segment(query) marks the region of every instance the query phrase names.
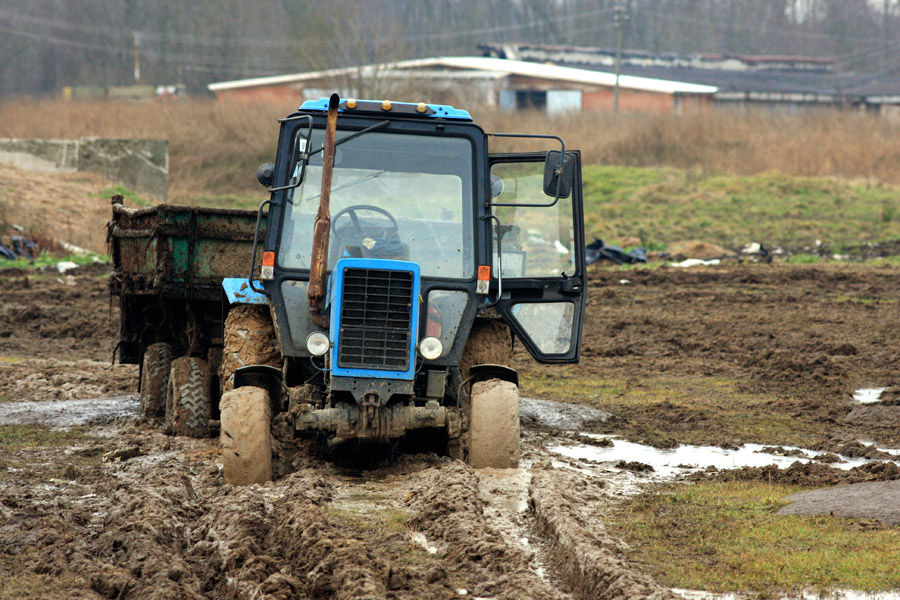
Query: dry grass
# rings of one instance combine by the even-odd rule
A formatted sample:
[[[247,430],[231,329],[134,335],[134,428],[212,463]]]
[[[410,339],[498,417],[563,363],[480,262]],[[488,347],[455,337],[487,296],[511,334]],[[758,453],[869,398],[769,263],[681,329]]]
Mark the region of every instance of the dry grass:
[[[50,139],[54,138],[105,137],[169,139],[170,173],[169,195],[171,201],[201,193],[219,194],[257,192],[261,190],[255,178],[255,170],[261,163],[274,159],[278,133],[277,119],[286,116],[291,110],[267,105],[253,106],[218,104],[209,100],[196,100],[165,102],[117,102],[113,101],[71,102],[44,100],[40,101],[16,101],[0,105],[0,137]]]
[[[900,183],[900,121],[847,112],[810,112],[795,116],[769,113],[743,113],[709,110],[704,113],[684,116],[592,113],[552,120],[541,114],[501,114],[469,106],[476,119],[488,131],[520,131],[562,134],[569,147],[582,149],[586,163],[641,166],[671,166],[718,173],[747,174],[772,171],[804,176],[821,176]],[[203,194],[243,194],[259,192],[254,175],[257,165],[273,158],[278,132],[276,119],[290,113],[292,106],[219,104],[211,100],[183,100],[163,103],[79,102],[17,100],[0,105],[0,137],[72,138],[84,136],[166,138],[170,141],[170,199]]]
[[[726,110],[709,110],[701,114],[679,116],[663,115],[591,113],[550,121],[541,115],[518,116],[491,114],[478,115],[480,122],[489,130],[505,131],[522,130],[561,135],[571,147],[580,149],[585,157],[585,163],[636,166],[667,166],[700,170],[705,173],[722,173],[742,175],[773,171],[796,176],[818,176],[900,183],[900,120],[855,113],[822,110],[795,115],[764,112],[734,112]]]

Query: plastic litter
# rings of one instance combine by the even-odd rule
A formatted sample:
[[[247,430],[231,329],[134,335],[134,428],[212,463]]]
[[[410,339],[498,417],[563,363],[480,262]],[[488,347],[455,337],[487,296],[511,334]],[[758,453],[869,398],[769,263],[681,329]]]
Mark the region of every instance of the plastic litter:
[[[621,248],[617,246],[607,245],[599,238],[595,238],[594,242],[586,246],[585,260],[588,265],[603,260],[608,260],[618,265],[626,264],[647,263],[646,250],[642,247],[638,247],[626,252]]]

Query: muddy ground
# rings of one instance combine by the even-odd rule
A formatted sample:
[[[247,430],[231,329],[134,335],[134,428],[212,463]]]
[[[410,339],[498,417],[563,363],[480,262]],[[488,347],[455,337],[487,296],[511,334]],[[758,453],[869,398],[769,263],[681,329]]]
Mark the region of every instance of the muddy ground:
[[[137,370],[130,366],[110,366],[117,314],[106,297],[104,267],[91,267],[68,279],[53,275],[0,270],[0,406],[49,401],[68,403],[75,427],[61,432],[28,425],[0,425],[0,597],[83,598],[675,598],[622,559],[622,543],[605,533],[604,515],[609,506],[646,477],[638,465],[580,462],[549,452],[550,446],[572,439],[572,430],[609,430],[637,439],[653,430],[656,444],[677,443],[690,430],[724,446],[750,442],[726,433],[714,414],[697,414],[676,403],[661,401],[610,413],[534,401],[523,402],[523,468],[516,471],[479,471],[435,455],[326,460],[316,448],[304,448],[295,462],[296,472],[271,484],[238,489],[223,483],[218,442],[165,436],[161,426],[106,410],[86,411],[78,400],[121,398],[113,403],[134,415]],[[861,438],[890,449],[900,446],[896,339],[900,339],[900,268],[735,265],[694,270],[593,271],[582,365],[569,368],[537,368],[518,355],[519,368],[534,382],[549,377],[611,377],[639,387],[643,378],[711,377],[739,381],[740,392],[774,397],[765,410],[797,415],[798,422],[821,432],[822,451],[842,451]],[[859,387],[890,387],[879,404],[857,405],[850,396]],[[833,468],[816,464],[805,483],[818,483]]]

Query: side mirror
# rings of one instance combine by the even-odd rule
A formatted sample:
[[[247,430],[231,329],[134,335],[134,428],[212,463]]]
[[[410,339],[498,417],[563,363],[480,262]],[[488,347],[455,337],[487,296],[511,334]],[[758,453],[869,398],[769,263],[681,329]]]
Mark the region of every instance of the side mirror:
[[[259,183],[265,187],[271,187],[274,179],[274,171],[275,165],[270,162],[262,164],[257,170],[256,177]]]
[[[573,176],[573,159],[571,155],[567,154],[563,155],[558,151],[549,151],[545,159],[543,184],[544,192],[547,196],[553,197],[566,198],[570,195],[572,186]]]

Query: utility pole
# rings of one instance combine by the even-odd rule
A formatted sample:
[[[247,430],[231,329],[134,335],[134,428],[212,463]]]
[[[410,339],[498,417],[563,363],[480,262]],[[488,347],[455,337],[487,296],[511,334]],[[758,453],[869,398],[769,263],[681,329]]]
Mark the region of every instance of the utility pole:
[[[134,41],[134,79],[136,84],[140,83],[140,39],[141,35],[139,31],[133,31]]]
[[[616,34],[615,82],[614,93],[614,105],[613,110],[616,114],[619,109],[620,81],[621,61],[621,53],[623,40],[624,26],[627,21],[629,16],[622,0],[617,0],[614,11],[614,15]]]

